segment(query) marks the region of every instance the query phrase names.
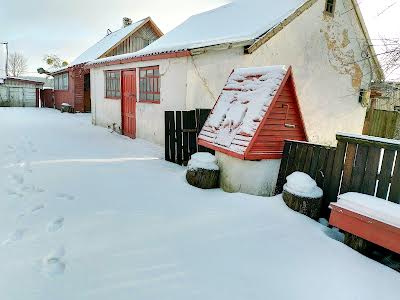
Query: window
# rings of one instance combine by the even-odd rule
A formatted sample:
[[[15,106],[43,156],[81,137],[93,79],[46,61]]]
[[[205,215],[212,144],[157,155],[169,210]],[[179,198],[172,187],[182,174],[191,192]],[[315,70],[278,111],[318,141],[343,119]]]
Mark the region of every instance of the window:
[[[118,99],[121,95],[120,90],[121,83],[120,82],[120,71],[106,71],[105,74],[105,87],[106,98],[114,99]]]
[[[332,15],[334,14],[335,6],[335,4],[336,0],[326,0],[325,12]]]
[[[140,68],[139,73],[139,82],[140,102],[145,102],[160,103],[160,77],[159,68],[158,66],[152,67]]]
[[[57,90],[68,90],[69,80],[68,73],[62,73],[64,74],[59,74],[54,76],[54,89]]]

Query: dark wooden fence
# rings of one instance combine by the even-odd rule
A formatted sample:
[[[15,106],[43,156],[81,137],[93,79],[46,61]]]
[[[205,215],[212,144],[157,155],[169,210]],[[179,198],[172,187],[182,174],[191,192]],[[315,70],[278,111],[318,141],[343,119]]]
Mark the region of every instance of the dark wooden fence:
[[[200,152],[209,152],[213,153],[211,150],[197,145],[197,137],[206,121],[211,110],[207,109],[198,109],[190,111],[165,111],[165,160],[176,163],[180,165],[186,165],[193,153]]]
[[[364,130],[364,134],[372,136],[387,138],[392,139],[400,139],[400,112],[392,111],[377,110],[373,110],[368,112],[365,124]]]
[[[369,137],[353,136],[337,134],[338,144],[336,148],[295,141],[286,141],[276,189],[276,193],[282,193],[287,176],[296,171],[300,171],[310,175],[324,191],[324,201],[322,215],[326,217],[329,215],[328,203],[336,201],[338,195],[348,192],[358,192],[371,195],[400,204],[400,144],[393,140],[381,139]]]

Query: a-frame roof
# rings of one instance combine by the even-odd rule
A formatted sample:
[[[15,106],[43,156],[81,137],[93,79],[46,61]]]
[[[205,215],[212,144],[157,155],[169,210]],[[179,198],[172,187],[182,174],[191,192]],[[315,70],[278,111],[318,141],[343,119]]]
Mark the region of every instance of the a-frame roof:
[[[298,136],[302,141],[307,139],[296,93],[295,94],[292,72],[290,67],[282,66],[272,66],[256,68],[244,68],[233,70],[222,92],[199,135],[199,144],[241,159],[256,159],[279,158],[283,149],[283,142],[292,129],[291,136]],[[273,140],[268,141],[268,137],[262,137],[261,145],[267,147],[271,144],[271,148],[261,153],[252,153],[253,144],[261,139],[259,136],[262,130],[269,130],[265,120],[275,111],[278,116],[277,123],[270,128],[274,130],[274,135],[269,137]],[[283,95],[284,88],[290,83],[292,93]],[[288,118],[295,118],[296,126],[288,124]],[[277,109],[276,103],[279,99],[286,102]],[[282,145],[274,146],[280,141]],[[290,108],[289,103],[294,107]]]
[[[151,19],[152,18],[148,17],[132,24],[128,26],[122,28],[109,34],[84,52],[72,62],[70,66],[78,65],[92,61],[97,59],[122,42],[126,38],[144,26],[145,24],[150,23],[155,32],[160,36],[162,36],[162,33]]]

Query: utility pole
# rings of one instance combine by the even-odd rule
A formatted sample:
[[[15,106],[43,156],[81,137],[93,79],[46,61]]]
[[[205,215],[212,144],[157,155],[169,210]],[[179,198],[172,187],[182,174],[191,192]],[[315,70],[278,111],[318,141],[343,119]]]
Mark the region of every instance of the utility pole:
[[[9,53],[8,46],[8,42],[0,42],[0,44],[1,44],[5,45],[6,49],[6,54],[5,69],[6,77],[8,77],[8,57]]]

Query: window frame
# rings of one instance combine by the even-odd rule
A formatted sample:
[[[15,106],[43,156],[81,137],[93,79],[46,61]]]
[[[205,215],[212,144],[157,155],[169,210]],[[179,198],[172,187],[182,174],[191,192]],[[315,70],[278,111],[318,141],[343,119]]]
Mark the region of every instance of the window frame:
[[[57,91],[68,91],[69,89],[69,72],[65,72],[63,73],[57,74],[53,76],[54,78],[54,90]]]
[[[107,70],[105,71],[104,72],[104,95],[105,99],[117,100],[121,99],[121,70]],[[113,80],[114,81],[118,83],[119,87],[119,91],[117,90],[111,90],[114,92],[114,96],[110,95],[106,92],[108,92],[107,80],[110,79],[107,75],[112,73],[114,74],[118,74],[118,78],[112,78]],[[119,92],[119,95],[116,94]]]
[[[325,4],[324,13],[328,15],[333,17],[334,15],[336,4],[336,0],[326,0]],[[331,8],[331,11],[327,9]]]
[[[159,69],[159,65],[155,66],[151,66],[138,68],[139,76],[138,74],[139,92],[138,102],[142,103],[157,104],[161,104],[161,77]],[[147,84],[149,79],[153,82],[148,86]],[[146,71],[146,74],[143,78],[142,71]],[[157,71],[157,75],[153,75],[155,70]],[[149,97],[148,95],[152,95],[152,99],[148,99]],[[148,71],[153,71],[151,76]],[[156,94],[158,99],[154,99]],[[145,91],[143,91],[143,87],[145,87]],[[156,86],[156,89],[153,88]],[[143,95],[146,95],[144,98]]]

